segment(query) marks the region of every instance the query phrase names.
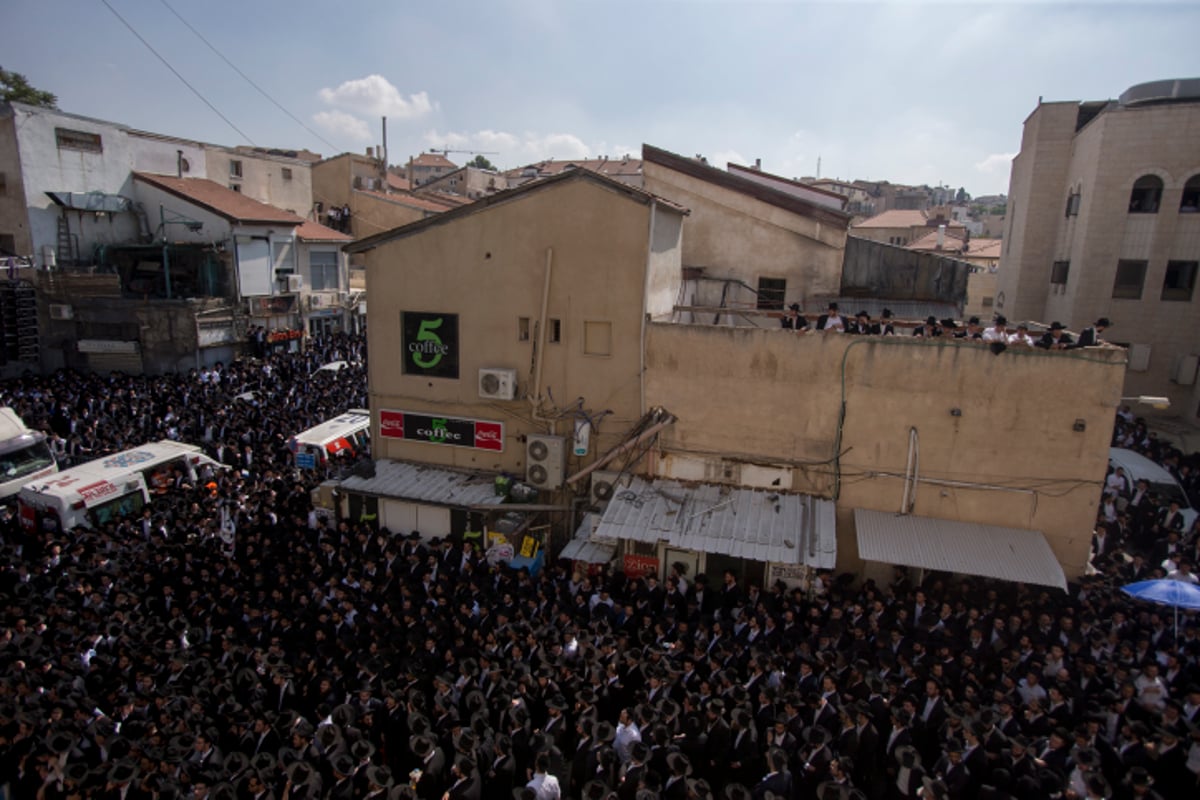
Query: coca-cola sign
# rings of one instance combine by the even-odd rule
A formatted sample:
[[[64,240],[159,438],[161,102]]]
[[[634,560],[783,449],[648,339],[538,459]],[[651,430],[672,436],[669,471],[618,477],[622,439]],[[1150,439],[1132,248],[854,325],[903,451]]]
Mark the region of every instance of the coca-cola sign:
[[[504,427],[502,422],[475,420],[433,415],[427,413],[392,410],[380,410],[380,437],[501,452],[504,446]]]

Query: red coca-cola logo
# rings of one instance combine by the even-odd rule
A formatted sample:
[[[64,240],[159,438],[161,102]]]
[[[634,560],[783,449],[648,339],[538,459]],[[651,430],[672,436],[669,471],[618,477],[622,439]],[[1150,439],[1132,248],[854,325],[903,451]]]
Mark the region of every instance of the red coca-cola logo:
[[[483,422],[475,422],[475,448],[501,452],[503,448],[503,427],[501,423]]]
[[[382,436],[393,438],[404,438],[404,417],[402,412],[381,411],[380,422],[380,432]]]

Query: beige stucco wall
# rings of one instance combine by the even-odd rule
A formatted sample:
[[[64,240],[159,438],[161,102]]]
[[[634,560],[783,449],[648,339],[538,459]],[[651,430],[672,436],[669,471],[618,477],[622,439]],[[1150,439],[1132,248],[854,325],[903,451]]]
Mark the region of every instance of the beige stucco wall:
[[[662,436],[661,449],[671,453],[709,455],[793,467],[793,490],[832,496],[836,483],[833,456],[840,446],[839,569],[859,570],[852,518],[854,508],[899,511],[911,428],[918,432],[921,478],[960,482],[958,486],[920,484],[913,514],[1043,531],[1069,577],[1080,573],[1085,566],[1124,368],[1124,352],[1115,349],[1077,354],[1024,351],[993,355],[986,347],[943,341],[789,333],[783,330],[650,324],[647,337],[647,404],[664,406],[679,418]],[[839,445],[838,425],[844,386],[846,411]],[[1083,433],[1072,430],[1077,419],[1086,424]]]
[[[349,200],[351,211],[351,234],[357,238],[364,238],[420,220],[435,213],[418,207],[404,204],[404,196],[396,196],[395,202],[379,195],[361,191],[352,191]]]
[[[311,169],[313,201],[322,203],[326,211],[335,205],[339,207],[349,202],[351,190],[351,158],[345,154],[314,164]]]
[[[703,266],[710,277],[737,278],[754,287],[762,276],[787,279],[786,302],[805,303],[806,298],[836,295],[840,287],[841,267],[847,231],[756,199],[750,196],[694,178],[650,161],[644,163],[644,186],[647,191],[664,197],[689,209],[683,239],[683,263],[690,266]]]
[[[524,435],[533,432],[569,434],[575,415],[567,412],[556,425],[533,419],[533,406],[525,396],[539,394],[533,383],[536,337],[533,323],[540,317],[548,250],[552,252],[547,318],[561,320],[561,342],[545,344],[541,393],[562,408],[581,400],[582,408],[594,416],[610,411],[592,436],[589,456],[568,461],[572,471],[619,442],[642,413],[640,376],[644,291],[673,297],[680,272],[678,213],[664,211],[654,226],[655,257],[649,259],[652,207],[585,178],[574,178],[524,194],[442,224],[438,223],[366,252],[370,351],[369,381],[374,456],[524,474]],[[379,409],[422,411],[505,423],[504,452],[500,453],[380,438]],[[402,374],[401,314],[401,310],[459,314],[460,366],[458,381]],[[518,400],[482,401],[478,395],[478,370],[486,367],[518,370]],[[583,353],[584,322],[611,321],[613,350],[608,357]],[[518,340],[518,318],[530,318],[530,340]],[[541,413],[551,416],[553,404],[547,399]]]
[[[24,186],[15,127],[15,117],[7,107],[0,105],[0,171],[4,176],[4,190],[0,192],[0,233],[13,236],[15,249],[18,254],[32,255],[33,245],[26,212]]]
[[[297,159],[255,153],[237,149],[205,145],[206,174],[211,180],[226,186],[238,185],[242,194],[258,201],[286,210],[304,217],[308,216],[313,202],[313,185],[311,163]],[[242,174],[239,179],[231,174],[230,161],[242,161]],[[284,170],[290,170],[291,177],[286,179]]]

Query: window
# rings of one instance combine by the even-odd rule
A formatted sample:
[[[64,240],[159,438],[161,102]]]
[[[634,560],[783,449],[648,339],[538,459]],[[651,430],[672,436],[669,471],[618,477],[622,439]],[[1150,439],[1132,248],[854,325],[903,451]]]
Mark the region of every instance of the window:
[[[1074,216],[1078,216],[1081,202],[1081,192],[1073,192],[1068,197],[1065,216],[1069,217]]]
[[[281,168],[281,176],[284,181],[291,181],[293,177],[292,168]]]
[[[557,343],[561,342],[561,321],[558,319],[550,319],[547,334],[548,341],[551,343]]]
[[[56,144],[59,149],[66,149],[97,153],[102,153],[102,141],[99,134],[78,131],[62,128],[55,128]]]
[[[584,321],[584,353],[588,355],[603,356],[610,356],[612,344],[612,329],[611,322],[605,321]]]
[[[310,250],[309,256],[310,276],[310,286],[313,291],[328,290],[340,290],[338,263],[338,252],[331,251]]]
[[[530,340],[531,318],[527,317],[518,317],[518,341],[524,342]]]
[[[241,191],[241,185],[232,183],[227,186],[230,190],[240,193]]]
[[[783,310],[786,288],[786,279],[780,279],[760,277],[758,281],[757,292],[757,308],[767,310]]]
[[[1158,212],[1163,188],[1163,181],[1155,175],[1144,175],[1135,182],[1130,198],[1129,213],[1139,213],[1154,214]]]
[[[1069,272],[1070,261],[1055,261],[1052,266],[1052,270],[1050,279],[1050,283],[1054,285],[1066,285]]]
[[[243,165],[241,160],[230,160],[230,177],[241,178],[243,177]]]
[[[1200,173],[1190,178],[1185,184],[1182,195],[1179,211],[1182,213],[1200,213]]]
[[[1196,281],[1199,262],[1195,261],[1169,261],[1164,278],[1161,299],[1165,301],[1182,301],[1187,302],[1191,300]]]
[[[13,256],[17,255],[15,251],[15,236],[11,234],[0,234],[0,256]]]
[[[5,196],[7,193],[7,180],[5,172],[0,172],[0,196]]]
[[[1112,297],[1120,299],[1141,299],[1142,291],[1147,264],[1146,260],[1119,260],[1117,268]]]

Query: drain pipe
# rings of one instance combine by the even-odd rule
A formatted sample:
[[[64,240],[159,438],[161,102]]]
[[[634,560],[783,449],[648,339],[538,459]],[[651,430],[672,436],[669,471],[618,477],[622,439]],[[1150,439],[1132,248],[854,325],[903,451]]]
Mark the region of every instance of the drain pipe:
[[[549,426],[549,432],[553,433],[553,422],[540,414],[542,381],[542,372],[547,336],[548,321],[547,317],[553,262],[553,248],[549,246],[546,251],[543,292],[538,328],[537,356],[535,360],[533,389],[529,396],[532,408],[532,416],[534,420]]]

